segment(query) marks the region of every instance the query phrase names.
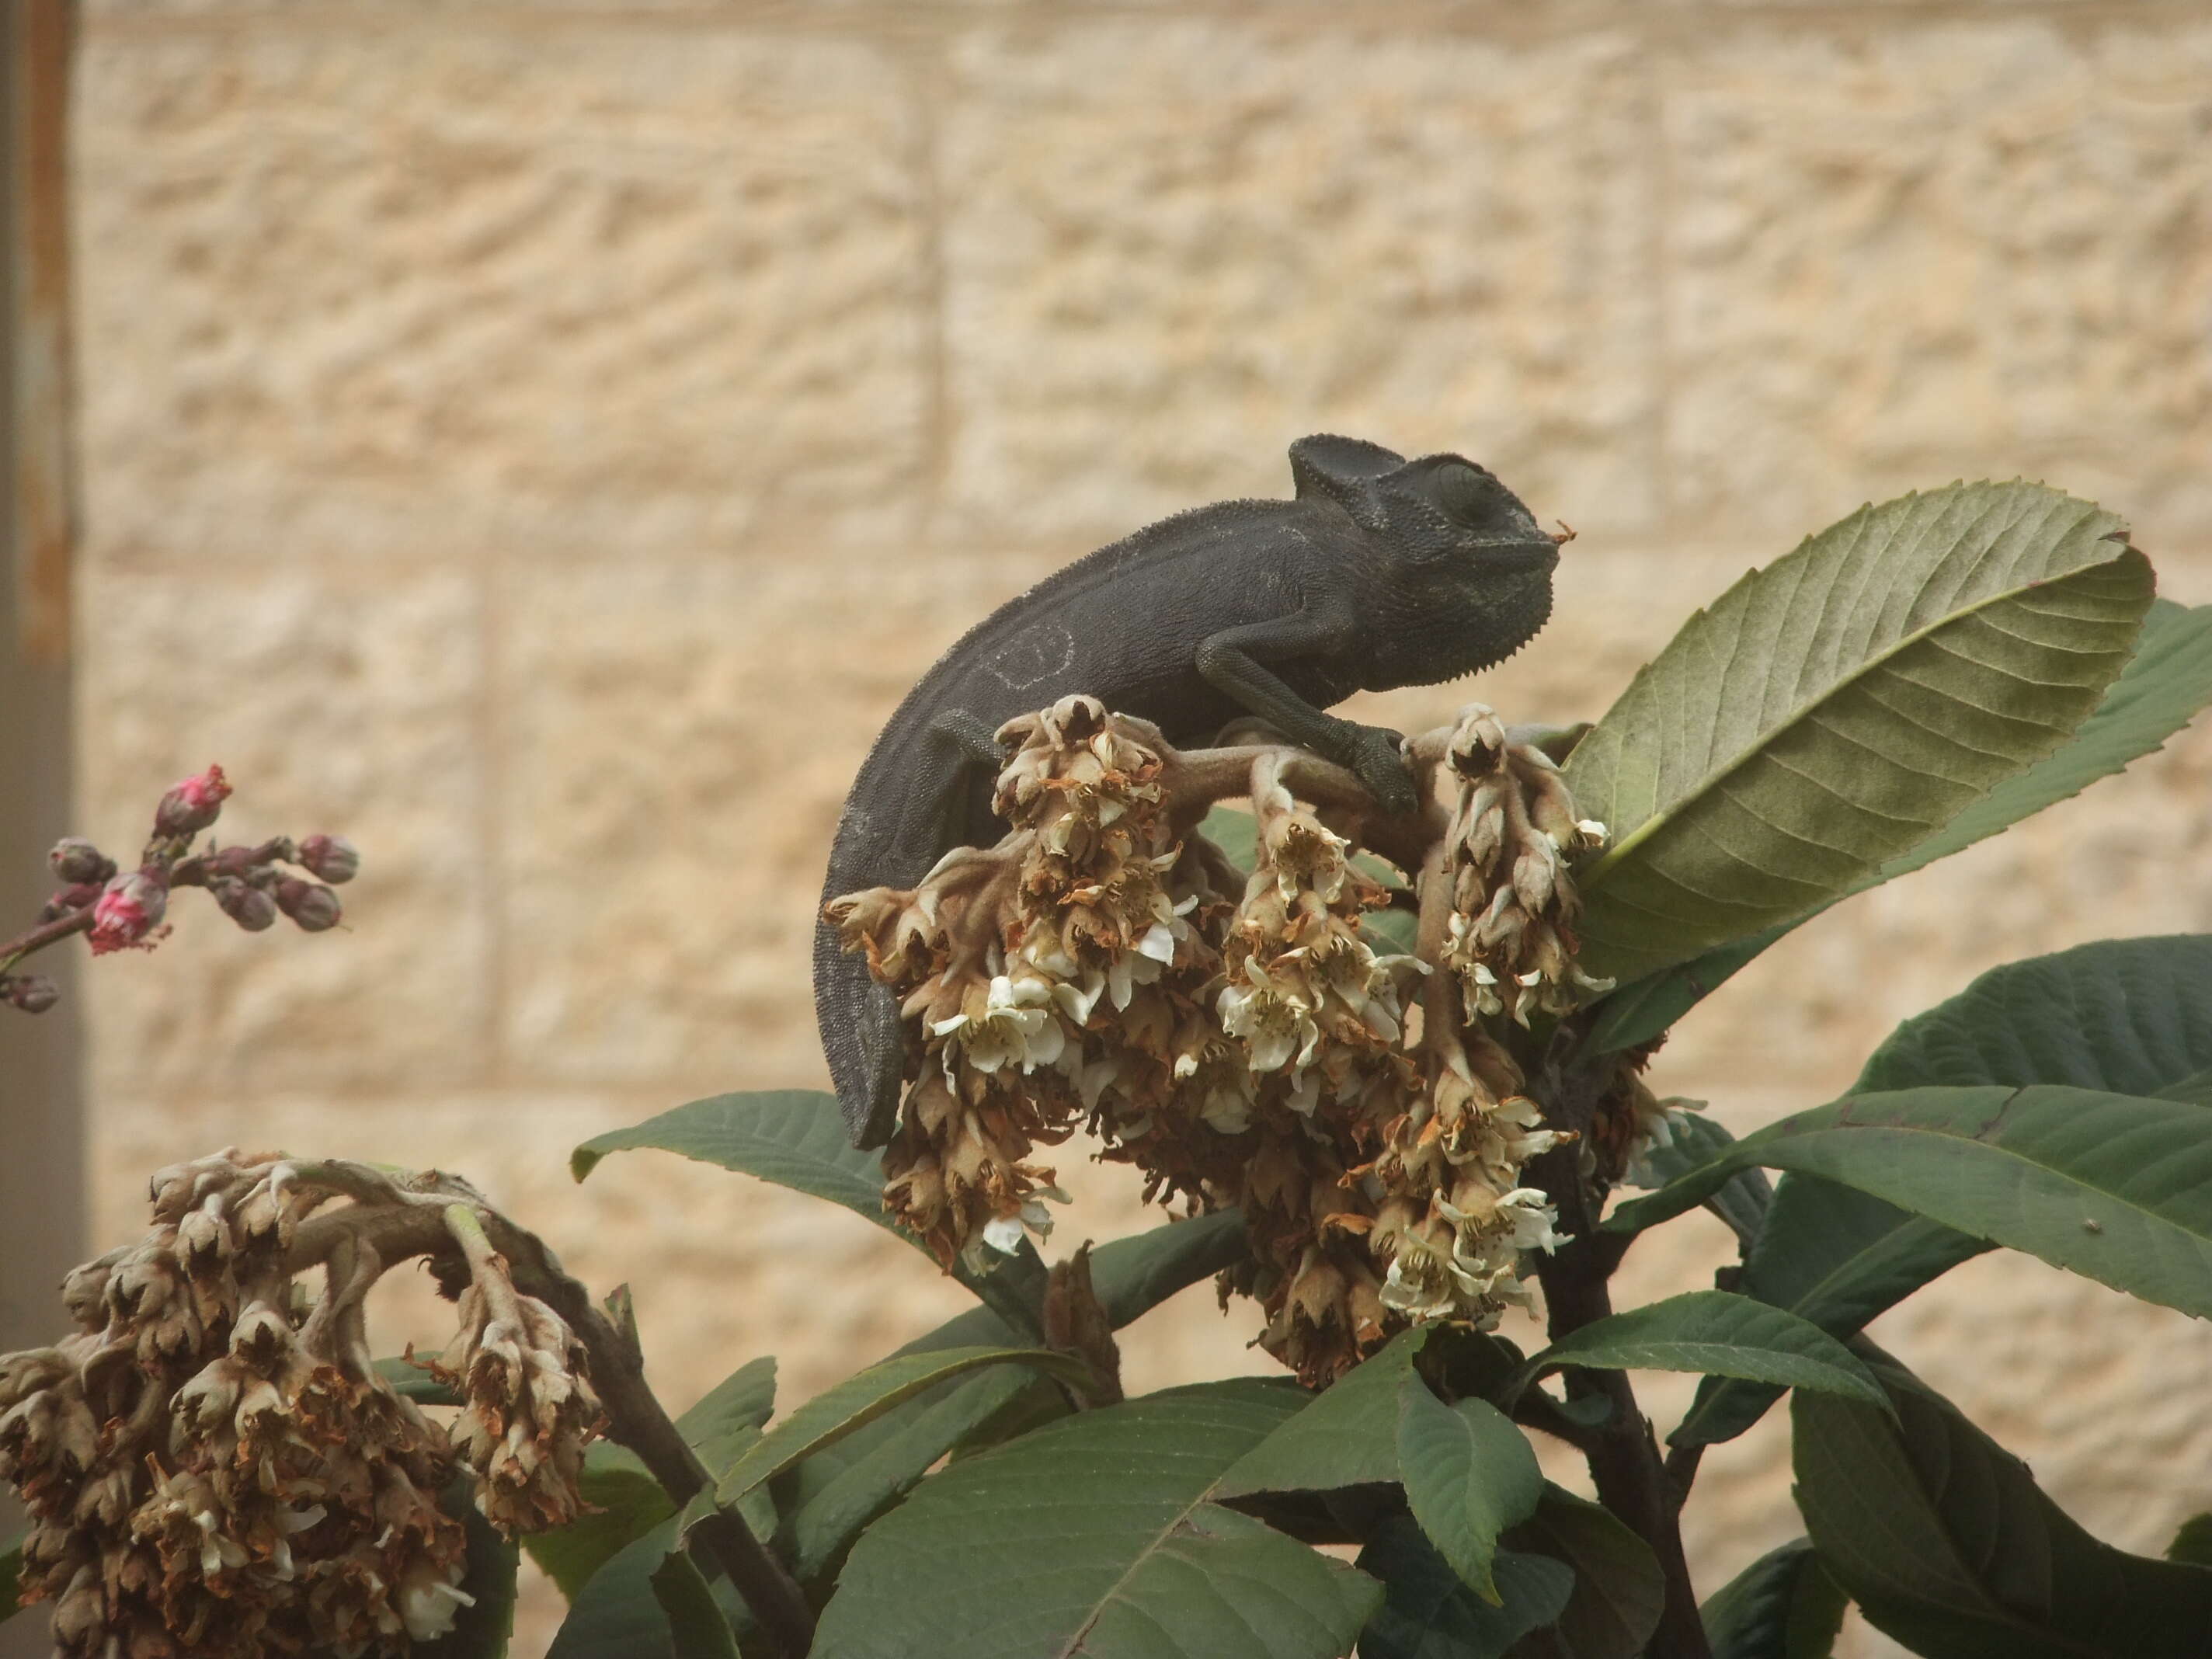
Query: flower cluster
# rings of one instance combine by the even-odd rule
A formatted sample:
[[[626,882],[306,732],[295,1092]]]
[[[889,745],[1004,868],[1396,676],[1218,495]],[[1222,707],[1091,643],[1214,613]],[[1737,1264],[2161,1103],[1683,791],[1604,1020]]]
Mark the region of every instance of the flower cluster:
[[[14,1485],[33,1518],[23,1557],[22,1599],[51,1601],[59,1654],[163,1659],[188,1655],[396,1654],[445,1632],[465,1602],[464,1531],[437,1496],[458,1471],[473,1478],[485,1513],[509,1526],[539,1527],[575,1513],[574,1470],[596,1411],[573,1343],[539,1304],[522,1308],[527,1348],[499,1334],[499,1314],[463,1312],[469,1407],[453,1437],[377,1375],[367,1346],[363,1299],[386,1267],[360,1205],[316,1215],[337,1192],[310,1165],[234,1150],[166,1170],[155,1177],[152,1231],[70,1274],[63,1296],[77,1329],[54,1346],[0,1357],[0,1476]],[[471,1291],[513,1312],[518,1303],[502,1273],[471,1259]],[[323,1294],[310,1297],[295,1276],[308,1267],[324,1270]],[[526,1353],[510,1376],[500,1374],[509,1347]]]
[[[1406,1321],[1449,1316],[1487,1324],[1519,1298],[1521,1253],[1556,1243],[1550,1204],[1517,1179],[1525,1160],[1556,1144],[1494,1025],[1561,1009],[1593,984],[1575,970],[1571,856],[1603,833],[1576,820],[1556,768],[1533,748],[1509,744],[1490,710],[1473,708],[1421,769],[1437,824],[1450,824],[1416,891],[1389,886],[1358,854],[1357,811],[1333,822],[1295,787],[1320,763],[1294,749],[1264,745],[1200,769],[1145,724],[1075,696],[1001,729],[1011,753],[995,799],[1012,831],[994,848],[949,854],[915,890],[874,890],[839,898],[828,911],[844,939],[900,997],[909,1030],[909,1088],[887,1158],[886,1206],[950,1261],[1047,1228],[1052,1175],[1027,1159],[1087,1121],[1110,1158],[1141,1170],[1149,1195],[1243,1208],[1254,1249],[1223,1287],[1256,1297],[1267,1318],[1261,1343],[1311,1381],[1336,1376]],[[1215,795],[1249,793],[1255,836],[1252,870],[1243,876],[1194,827]],[[1373,913],[1401,904],[1434,914],[1418,953],[1379,948]]]
[[[53,847],[48,860],[61,885],[44,908],[38,927],[0,946],[0,999],[29,1012],[42,1012],[57,1000],[57,990],[46,978],[10,971],[25,956],[83,931],[95,956],[131,949],[151,950],[167,935],[165,922],[172,892],[183,887],[205,887],[234,923],[250,933],[265,930],[283,914],[305,932],[323,932],[338,925],[343,910],[333,887],[351,879],[360,867],[357,850],[343,838],[318,834],[298,842],[282,836],[255,846],[191,851],[194,838],[216,823],[233,788],[220,766],[211,766],[167,790],[155,808],[152,834],[134,868],[124,869],[87,839],[69,836]],[[286,872],[285,863],[305,869],[313,881]]]

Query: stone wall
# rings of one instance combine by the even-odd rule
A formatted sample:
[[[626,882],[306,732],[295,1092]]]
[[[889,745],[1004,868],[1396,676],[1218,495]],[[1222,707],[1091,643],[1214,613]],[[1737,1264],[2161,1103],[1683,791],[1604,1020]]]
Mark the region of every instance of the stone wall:
[[[1516,718],[1595,716],[1693,605],[1860,501],[1960,477],[2044,477],[2128,514],[2173,596],[2212,601],[2212,21],[2197,3],[781,3],[615,6],[88,0],[73,134],[82,365],[82,826],[126,842],[161,787],[212,758],[236,779],[239,832],[343,829],[367,849],[343,934],[246,938],[188,907],[160,957],[104,960],[90,988],[96,1209],[103,1237],[131,1227],[151,1166],[230,1140],[370,1155],[467,1170],[601,1284],[629,1279],[667,1392],[682,1402],[744,1358],[773,1348],[796,1399],[957,1310],[963,1297],[866,1224],[731,1176],[634,1154],[571,1186],[570,1144],[703,1092],[821,1081],[803,965],[823,851],[845,782],[903,686],[971,620],[1076,553],[1180,506],[1287,489],[1284,446],[1313,429],[1468,453],[1577,529],[1547,635],[1484,682],[1364,702],[1409,726],[1478,694]],[[2092,796],[1808,927],[1725,988],[1662,1055],[1657,1079],[1740,1130],[1832,1093],[1894,1022],[2008,957],[2110,934],[2212,927],[2212,735],[2200,730]],[[1986,1256],[1875,1328],[2010,1445],[2102,1536],[2149,1551],[2212,1498],[2211,1331],[2021,1260]],[[1709,1456],[1689,1522],[1705,1586],[1796,1531],[1778,1422]],[[1133,1387],[1252,1368],[1249,1318],[1194,1295],[1127,1341]],[[1706,1283],[1727,1243],[1696,1218],[1630,1258],[1638,1295]],[[1139,1224],[1126,1182],[1079,1164],[1077,1237]],[[440,1328],[422,1303],[391,1311],[392,1340]]]

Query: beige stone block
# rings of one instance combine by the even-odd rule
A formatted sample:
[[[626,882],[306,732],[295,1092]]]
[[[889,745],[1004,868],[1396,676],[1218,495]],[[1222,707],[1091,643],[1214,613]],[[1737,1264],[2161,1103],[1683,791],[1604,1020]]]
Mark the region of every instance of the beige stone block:
[[[904,531],[915,516],[923,398],[912,106],[899,73],[866,44],[648,26],[472,27],[386,20],[386,27],[92,32],[85,43],[75,132],[85,482],[92,544],[101,553],[270,560],[307,554],[472,556],[489,544],[552,550],[721,545],[778,526],[826,539]]]
[[[334,830],[362,849],[362,874],[342,890],[345,927],[310,937],[284,922],[258,936],[241,933],[201,890],[179,893],[170,912],[174,935],[153,953],[120,952],[88,963],[82,975],[95,1090],[235,1101],[248,1089],[446,1085],[479,1075],[487,1058],[489,878],[483,863],[478,707],[483,692],[479,598],[471,578],[429,574],[349,580],[276,573],[251,580],[94,572],[84,585],[80,690],[80,829],[119,858],[135,860],[161,793],[178,778],[218,762],[237,788],[216,829],[225,843]]]
[[[1538,510],[1584,526],[1639,527],[1653,519],[1654,298],[1645,269],[1654,208],[1646,100],[1632,42],[1606,35],[1516,46],[1443,33],[1282,31],[1241,23],[1146,21],[957,37],[940,153],[949,440],[945,533],[1120,535],[1146,520],[1214,498],[1287,494],[1286,443],[1310,430],[1343,430],[1413,453],[1455,448],[1492,466]]]
[[[2165,25],[2074,30],[2026,21],[1852,30],[1730,32],[1684,46],[1668,61],[1662,103],[1672,186],[1665,235],[1669,376],[1667,467],[1677,524],[1802,530],[1834,519],[1863,501],[1962,477],[2037,477],[2113,506],[2154,549],[2212,524],[2212,28],[2176,16]]]
[[[821,557],[810,553],[758,559],[506,571],[502,825],[512,875],[503,894],[510,951],[506,1042],[514,1063],[544,1076],[631,1081],[676,1078],[699,1090],[815,1083],[823,1078],[808,992],[813,919],[831,833],[846,791],[876,732],[915,678],[976,618],[1045,573],[1051,561],[957,556]]]

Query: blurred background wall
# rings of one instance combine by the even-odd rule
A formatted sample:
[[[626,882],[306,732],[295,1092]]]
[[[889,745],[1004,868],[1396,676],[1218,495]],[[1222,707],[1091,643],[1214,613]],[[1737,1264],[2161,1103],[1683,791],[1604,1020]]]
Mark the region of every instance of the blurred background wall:
[[[234,778],[234,834],[343,830],[366,849],[345,933],[246,937],[188,902],[170,944],[83,974],[94,1226],[103,1242],[136,1228],[150,1168],[230,1141],[464,1170],[603,1286],[632,1281],[655,1368],[677,1404],[769,1349],[794,1400],[957,1310],[960,1293],[866,1225],[736,1177],[639,1153],[570,1185],[570,1144],[705,1092],[822,1082],[803,965],[823,849],[845,783],[903,687],[973,619],[1077,553],[1187,504],[1287,491],[1285,445],[1315,429],[1468,453],[1577,530],[1547,633],[1485,680],[1365,702],[1369,715],[1425,725],[1477,695],[1519,720],[1595,716],[1692,606],[1861,501],[1958,477],[2039,476],[2125,513],[2173,597],[2212,601],[2212,16],[2201,3],[1136,3],[317,4],[88,0],[70,121],[80,375],[76,828],[129,847],[161,787],[213,760]],[[1729,985],[1663,1053],[1654,1079],[1744,1129],[1835,1093],[1893,1024],[2002,959],[2111,934],[2212,928],[2212,734],[2200,729],[2086,799],[1826,918]],[[2212,1497],[2212,1331],[2021,1260],[1983,1258],[1876,1327],[2106,1538],[2151,1551]],[[1689,1524],[1704,1587],[1794,1533],[1781,1423],[1709,1455]],[[1251,1315],[1195,1293],[1125,1339],[1133,1388],[1256,1367]],[[1631,1297],[1707,1283],[1727,1241],[1699,1217],[1630,1258]],[[1140,1224],[1128,1183],[1067,1149],[1077,1240]],[[427,1304],[390,1313],[392,1340],[443,1334]]]

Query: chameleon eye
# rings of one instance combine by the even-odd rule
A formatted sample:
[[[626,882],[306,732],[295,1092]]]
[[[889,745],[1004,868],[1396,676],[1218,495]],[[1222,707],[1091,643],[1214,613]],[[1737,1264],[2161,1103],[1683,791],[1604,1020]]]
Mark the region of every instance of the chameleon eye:
[[[1431,489],[1436,503],[1452,519],[1462,524],[1481,523],[1496,507],[1498,491],[1494,481],[1472,465],[1454,460],[1439,466],[1431,477]]]

